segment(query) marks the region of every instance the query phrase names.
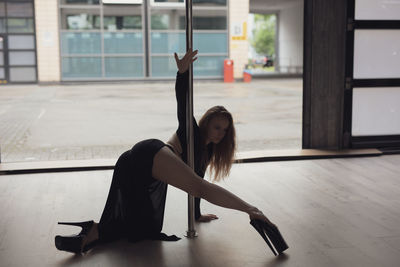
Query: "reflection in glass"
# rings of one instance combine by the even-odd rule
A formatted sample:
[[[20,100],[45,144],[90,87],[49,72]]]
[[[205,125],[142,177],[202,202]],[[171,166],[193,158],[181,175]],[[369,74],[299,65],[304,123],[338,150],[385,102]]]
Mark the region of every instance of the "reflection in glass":
[[[31,2],[25,3],[23,2],[19,3],[11,2],[7,2],[7,16],[10,17],[33,17],[33,3]]]
[[[5,79],[5,73],[4,68],[0,68],[0,79]]]
[[[151,16],[151,29],[156,30],[165,30],[170,29],[169,16],[168,14],[155,14]]]
[[[20,52],[14,51],[8,53],[9,57],[9,64],[13,66],[22,65],[35,65],[35,52],[31,51],[26,51]]]
[[[105,16],[103,21],[105,30],[112,30],[110,31],[117,30],[138,29],[142,29],[142,21],[141,16]]]
[[[29,82],[36,81],[36,68],[34,67],[21,67],[15,68],[15,67],[9,69],[10,81],[15,82]]]
[[[65,78],[81,78],[79,77],[86,78],[91,77],[96,78],[102,76],[101,63],[101,57],[69,57],[67,58],[62,58],[62,77]]]
[[[100,33],[89,33],[83,32],[85,33],[61,33],[61,48],[62,54],[101,54],[101,38]]]
[[[152,10],[151,19],[151,29],[156,30],[185,30],[185,10],[179,9],[170,9],[166,10]],[[193,10],[193,29],[198,30],[227,30],[227,23],[226,10]]]
[[[0,52],[0,66],[4,65],[4,56],[3,52]]]
[[[0,49],[3,49],[3,46],[4,40],[2,36],[0,36]]]
[[[32,35],[9,35],[8,38],[8,45],[9,49],[34,49],[35,47],[34,40],[34,36]]]
[[[33,33],[34,31],[33,23],[33,19],[21,18],[8,18],[7,21],[8,32],[11,33]]]
[[[194,16],[193,19],[193,29],[198,30],[225,30],[226,28],[226,21],[227,21],[225,16],[212,17],[208,16],[198,17],[200,16]],[[180,19],[180,27],[183,28],[185,27],[185,17],[181,16]]]
[[[95,15],[83,13],[81,14],[67,15],[66,18],[67,22],[67,26],[66,29],[73,30],[83,30],[100,29],[100,17],[99,15]]]
[[[114,33],[108,32],[104,32],[104,53],[112,53],[116,54],[121,53],[143,53],[143,42],[142,33],[124,33],[118,32]]]
[[[105,76],[108,77],[143,77],[143,57],[105,57]]]
[[[103,21],[104,25],[104,29],[113,31],[114,30],[123,30],[142,29],[142,18],[141,13],[142,11],[141,6],[133,5],[122,5],[124,6],[115,5],[107,6],[104,6],[103,13],[104,19]]]

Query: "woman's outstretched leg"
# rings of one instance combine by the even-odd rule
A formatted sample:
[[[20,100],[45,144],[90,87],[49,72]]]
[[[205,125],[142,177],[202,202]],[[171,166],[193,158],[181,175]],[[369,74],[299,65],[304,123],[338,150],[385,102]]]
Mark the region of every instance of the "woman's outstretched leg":
[[[249,204],[225,189],[217,185],[210,183],[196,175],[194,171],[181,160],[167,147],[162,147],[154,157],[152,172],[153,177],[178,188],[196,197],[202,198],[216,205],[223,207],[242,211],[248,213],[251,219],[260,219],[268,222],[272,224],[264,214],[255,207]]]

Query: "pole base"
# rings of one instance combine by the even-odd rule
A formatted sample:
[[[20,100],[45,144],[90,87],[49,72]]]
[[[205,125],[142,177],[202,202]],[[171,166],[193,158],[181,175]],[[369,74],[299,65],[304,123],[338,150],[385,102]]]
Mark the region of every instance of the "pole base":
[[[195,230],[189,231],[188,229],[184,235],[185,237],[190,238],[194,238],[198,236],[197,232]]]

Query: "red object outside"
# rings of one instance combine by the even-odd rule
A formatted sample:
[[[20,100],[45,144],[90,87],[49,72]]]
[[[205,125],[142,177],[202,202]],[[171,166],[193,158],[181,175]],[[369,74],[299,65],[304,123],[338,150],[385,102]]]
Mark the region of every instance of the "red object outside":
[[[224,81],[225,83],[229,83],[234,82],[234,81],[233,72],[234,74],[233,67],[233,60],[229,59],[225,59],[224,62]]]
[[[251,73],[245,71],[243,74],[243,81],[246,82],[251,82],[252,78],[252,77]]]

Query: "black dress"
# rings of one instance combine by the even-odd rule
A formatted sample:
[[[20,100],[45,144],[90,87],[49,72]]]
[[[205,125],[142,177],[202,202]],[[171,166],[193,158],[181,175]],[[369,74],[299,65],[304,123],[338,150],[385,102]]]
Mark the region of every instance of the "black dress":
[[[99,232],[99,239],[104,242],[125,238],[133,242],[145,239],[153,239],[174,241],[180,239],[175,236],[168,236],[161,233],[163,222],[167,189],[167,184],[152,177],[153,156],[163,147],[167,145],[163,142],[156,139],[148,139],[138,143],[130,150],[123,153],[119,158],[115,166],[109,194],[98,226]],[[176,91],[179,126],[176,132],[180,141],[183,151],[182,157],[186,160],[186,122],[185,115],[188,72],[181,74],[178,73],[175,87]],[[205,151],[208,157],[212,151],[212,147],[208,145],[205,149],[201,149],[201,144],[199,127],[194,119],[195,161],[195,171],[199,176],[204,177],[205,169],[207,167],[203,157]],[[195,199],[196,206],[195,213],[197,219],[200,216],[199,199]]]

